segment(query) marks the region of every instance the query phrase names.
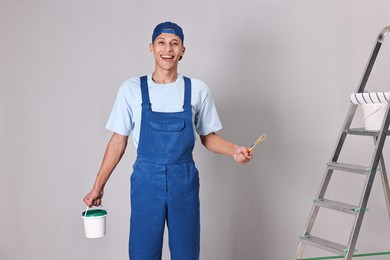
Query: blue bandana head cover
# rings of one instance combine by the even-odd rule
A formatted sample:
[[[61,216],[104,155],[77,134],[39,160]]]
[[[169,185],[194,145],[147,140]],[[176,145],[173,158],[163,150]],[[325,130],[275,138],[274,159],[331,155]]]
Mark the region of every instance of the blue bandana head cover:
[[[152,43],[160,34],[165,33],[169,33],[177,35],[182,41],[184,44],[184,36],[182,28],[178,25],[174,23],[170,22],[164,22],[159,24],[155,27],[152,37]]]

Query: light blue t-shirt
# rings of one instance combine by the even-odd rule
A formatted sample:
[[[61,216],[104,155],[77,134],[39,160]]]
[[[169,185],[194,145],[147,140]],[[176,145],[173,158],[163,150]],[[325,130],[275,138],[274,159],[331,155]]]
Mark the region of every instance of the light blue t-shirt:
[[[139,77],[133,77],[123,82],[119,90],[111,113],[107,123],[106,128],[112,131],[122,135],[128,136],[132,134],[133,141],[136,148],[138,147],[140,132],[141,117],[142,107],[141,108],[142,98]],[[197,79],[191,78],[192,88],[192,93],[191,100],[194,131],[200,135],[206,135],[221,130],[222,126],[216,109],[213,100],[211,93],[205,83]],[[184,78],[180,74],[175,82],[167,84],[156,84],[151,78],[151,73],[147,77],[148,79],[149,93],[152,111],[159,112],[178,112],[183,111],[184,97]]]

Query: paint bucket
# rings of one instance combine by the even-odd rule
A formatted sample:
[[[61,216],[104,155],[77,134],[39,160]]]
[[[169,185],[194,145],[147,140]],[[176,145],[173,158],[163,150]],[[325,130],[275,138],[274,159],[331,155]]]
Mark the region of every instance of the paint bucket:
[[[382,103],[380,104],[363,104],[361,105],[363,109],[363,115],[364,125],[366,130],[379,131],[381,128],[386,112],[387,107],[387,103],[383,104]]]
[[[94,209],[90,209],[87,207],[86,211],[83,212],[82,215],[84,226],[85,236],[88,238],[98,238],[102,237],[106,235],[106,220],[107,212],[105,209],[99,208]]]

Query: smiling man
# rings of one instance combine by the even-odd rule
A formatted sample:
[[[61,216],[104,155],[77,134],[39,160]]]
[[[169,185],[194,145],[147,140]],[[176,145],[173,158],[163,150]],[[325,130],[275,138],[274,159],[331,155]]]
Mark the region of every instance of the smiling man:
[[[197,133],[203,145],[212,152],[232,156],[237,163],[243,164],[249,162],[252,155],[247,148],[233,144],[216,134],[222,127],[210,92],[206,84],[197,79],[186,77],[178,73],[178,63],[185,54],[184,35],[181,27],[174,23],[164,22],[155,27],[149,48],[155,59],[155,68],[153,73],[145,76],[131,78],[125,81],[120,88],[106,128],[113,132],[105,153],[102,164],[92,189],[83,200],[89,206],[97,206],[101,204],[105,186],[112,172],[124,154],[130,134],[137,149],[137,157],[131,177],[131,213],[129,247],[129,258],[133,260],[160,260],[162,255],[163,233],[166,222],[168,227],[171,260],[198,260],[200,249],[199,179],[198,171],[195,166],[192,155]]]

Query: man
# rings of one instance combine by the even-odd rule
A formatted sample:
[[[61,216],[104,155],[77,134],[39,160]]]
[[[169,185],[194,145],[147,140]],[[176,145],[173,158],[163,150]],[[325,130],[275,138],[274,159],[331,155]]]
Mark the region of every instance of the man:
[[[199,177],[192,156],[195,139],[195,131],[199,134],[202,144],[209,150],[216,153],[232,156],[238,164],[248,163],[252,155],[247,148],[238,146],[225,140],[216,134],[222,127],[210,93],[206,85],[200,80],[188,78],[178,74],[178,64],[185,52],[183,30],[176,23],[164,22],[155,27],[149,48],[155,59],[155,69],[153,73],[140,78],[136,77],[125,81],[119,90],[114,106],[106,127],[114,132],[109,142],[99,171],[92,189],[83,200],[89,206],[97,206],[101,204],[105,184],[124,153],[130,133],[137,148],[137,158],[131,178],[131,215],[129,249],[129,258],[133,260],[161,260],[164,225],[166,220],[169,233],[169,244],[172,260],[199,260],[200,242],[199,197]]]

